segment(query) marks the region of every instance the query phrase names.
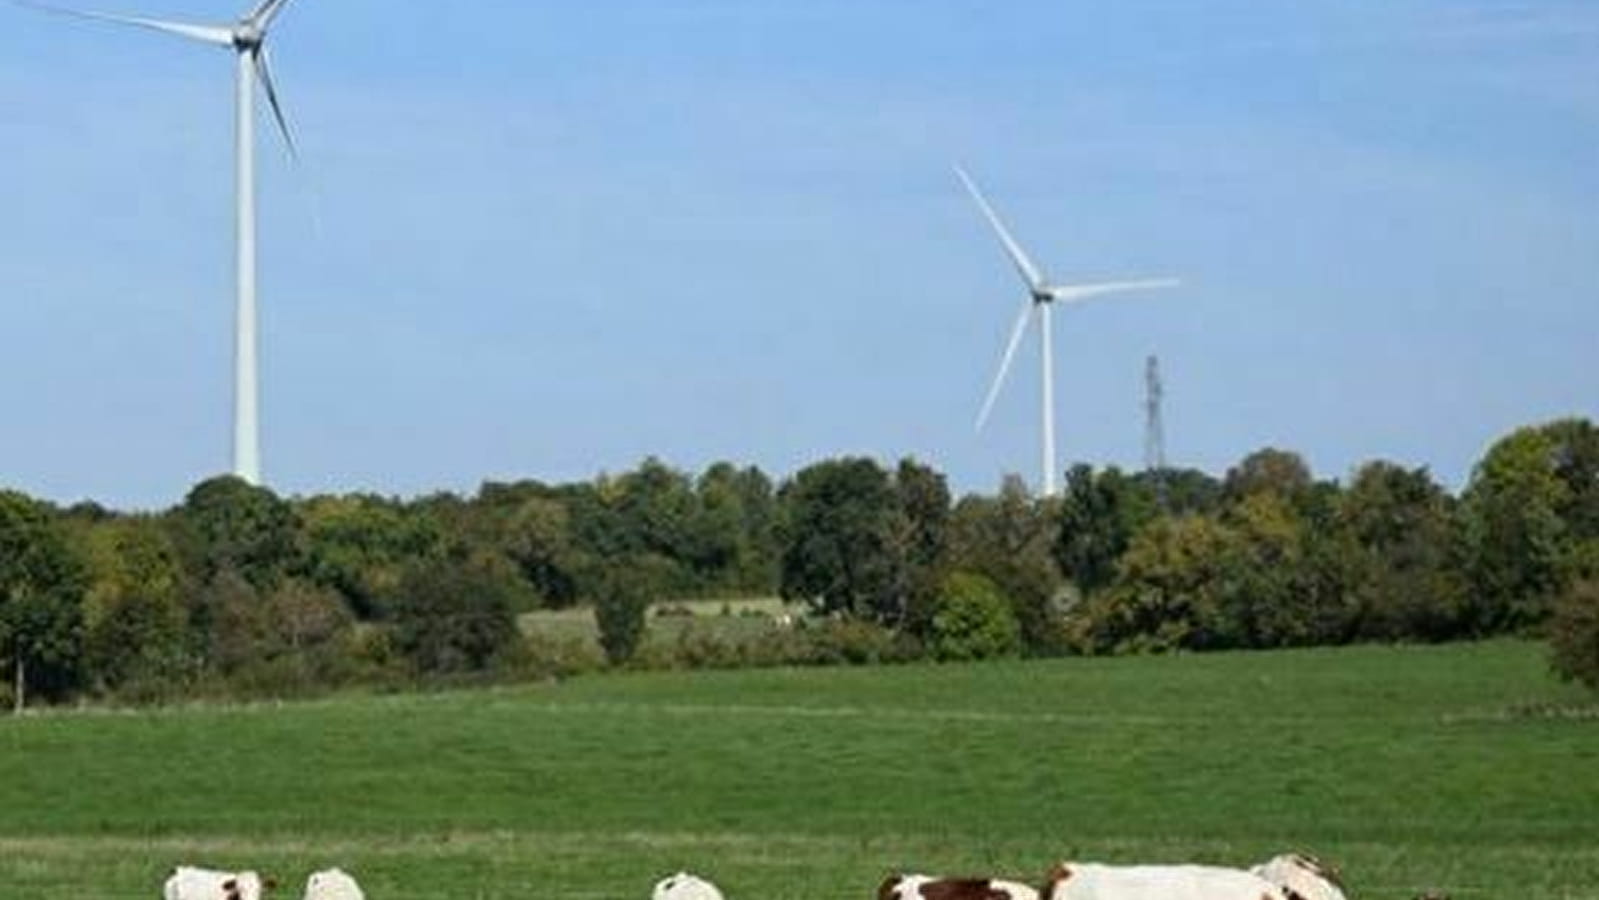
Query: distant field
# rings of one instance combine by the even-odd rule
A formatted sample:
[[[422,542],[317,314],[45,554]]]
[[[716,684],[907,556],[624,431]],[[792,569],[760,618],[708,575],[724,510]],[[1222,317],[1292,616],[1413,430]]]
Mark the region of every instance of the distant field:
[[[180,860],[259,867],[299,881],[311,868],[335,862],[359,873],[375,900],[644,900],[655,877],[684,866],[719,880],[731,900],[867,900],[887,869],[1012,872],[1032,879],[1057,857],[1245,863],[1285,848],[1308,848],[1344,864],[1353,898],[1408,898],[1423,887],[1445,888],[1457,898],[1599,899],[1599,710],[1588,696],[1550,680],[1539,646],[1500,643],[1447,649],[1376,649],[956,667],[618,676],[483,693],[344,699],[285,707],[193,708],[148,714],[69,713],[0,721],[0,897],[22,900],[152,900],[164,870]]]
[[[648,617],[645,636],[645,644],[668,644],[676,640],[687,629],[697,629],[731,642],[750,640],[777,627],[776,617],[786,614],[799,616],[801,607],[789,607],[778,599],[750,598],[745,599],[684,601],[653,607]],[[560,639],[579,640],[591,645],[595,653],[599,653],[598,632],[592,610],[587,607],[567,610],[526,614],[520,619],[523,632]],[[689,612],[693,615],[662,614],[663,609]]]

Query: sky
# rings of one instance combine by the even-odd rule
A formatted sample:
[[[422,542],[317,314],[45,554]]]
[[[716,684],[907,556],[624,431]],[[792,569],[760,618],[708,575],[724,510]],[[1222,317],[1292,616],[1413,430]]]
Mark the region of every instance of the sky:
[[[372,0],[294,0],[273,31],[273,68],[305,161],[293,168],[264,118],[259,124],[264,474],[281,494],[363,491],[407,496],[507,479],[577,480],[630,468],[650,454],[690,470],[726,458],[782,476],[831,455],[916,456],[946,471],[957,491],[991,491],[1008,471],[1039,481],[1039,347],[1030,339],[985,431],[973,423],[1024,293],[1013,271],[949,168],[966,164],[1037,260],[1059,281],[1178,275],[1184,287],[1064,309],[1055,319],[1061,464],[1142,465],[1145,357],[1161,357],[1169,461],[1219,473],[1263,445],[1298,449],[1321,477],[1341,478],[1372,458],[1425,467],[1457,489],[1491,441],[1519,425],[1599,411],[1599,7],[1587,0],[1207,0],[1007,0],[605,0],[380,4]],[[57,501],[159,509],[231,463],[233,62],[215,47],[0,5],[0,485]],[[224,22],[242,10],[210,0],[98,0],[100,10]]]

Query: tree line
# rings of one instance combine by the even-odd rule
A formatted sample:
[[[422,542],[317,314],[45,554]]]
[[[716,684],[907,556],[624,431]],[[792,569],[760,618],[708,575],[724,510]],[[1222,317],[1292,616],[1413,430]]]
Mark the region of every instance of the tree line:
[[[445,493],[406,500],[368,495],[285,498],[230,477],[207,480],[164,513],[125,515],[88,502],[63,509],[14,492],[0,492],[0,655],[10,676],[0,694],[14,704],[99,699],[145,703],[192,696],[280,695],[354,684],[522,676],[550,669],[552,648],[521,633],[522,613],[593,606],[605,655],[615,664],[637,659],[649,609],[667,600],[780,596],[809,610],[796,628],[733,654],[686,649],[680,664],[767,664],[1166,652],[1329,645],[1366,641],[1447,641],[1539,632],[1550,634],[1561,671],[1599,686],[1599,428],[1577,418],[1519,430],[1493,444],[1457,497],[1423,469],[1372,461],[1341,481],[1318,479],[1294,452],[1267,448],[1251,454],[1220,477],[1187,468],[1134,473],[1076,465],[1060,498],[1037,498],[1012,477],[995,493],[954,497],[943,474],[920,461],[822,460],[778,483],[757,468],[720,463],[690,474],[650,458],[631,472],[571,484],[487,483],[471,497]]]

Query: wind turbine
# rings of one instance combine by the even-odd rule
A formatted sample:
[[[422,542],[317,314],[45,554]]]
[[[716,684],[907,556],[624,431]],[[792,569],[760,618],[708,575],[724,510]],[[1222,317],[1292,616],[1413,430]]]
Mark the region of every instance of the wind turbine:
[[[243,17],[230,25],[197,24],[62,8],[21,0],[13,0],[19,5],[76,17],[145,28],[232,50],[237,57],[236,166],[237,188],[236,252],[237,300],[235,328],[235,376],[233,462],[234,474],[252,484],[260,483],[255,186],[254,155],[254,102],[256,81],[260,82],[291,158],[298,162],[298,153],[271,76],[266,45],[269,29],[290,0],[262,0]]]
[[[956,173],[991,225],[1026,286],[1028,296],[1014,326],[998,371],[977,419],[978,432],[984,427],[1002,388],[1031,318],[1036,316],[1039,322],[1042,353],[1042,492],[1045,497],[1056,496],[1056,465],[1052,317],[1054,304],[1075,304],[1106,295],[1124,292],[1175,287],[1181,282],[1175,279],[1153,279],[1069,285],[1053,283],[1027,255],[968,173],[959,166],[955,166]]]

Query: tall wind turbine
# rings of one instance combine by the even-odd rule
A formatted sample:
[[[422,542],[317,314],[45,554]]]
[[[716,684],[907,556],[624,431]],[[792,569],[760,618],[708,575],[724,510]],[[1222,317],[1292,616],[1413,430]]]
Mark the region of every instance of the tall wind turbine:
[[[1075,304],[1105,295],[1124,292],[1175,287],[1181,282],[1175,279],[1154,279],[1071,285],[1053,283],[1024,251],[968,173],[958,165],[955,171],[991,225],[1025,284],[1028,296],[1016,321],[998,371],[977,419],[977,430],[984,427],[1007,377],[1012,363],[1031,319],[1035,316],[1039,322],[1042,353],[1042,494],[1052,498],[1057,492],[1052,321],[1053,308],[1056,303]]]
[[[237,188],[236,250],[237,298],[235,329],[235,380],[233,458],[234,474],[252,484],[260,483],[255,190],[254,151],[254,102],[256,81],[260,82],[291,157],[298,160],[298,153],[271,76],[266,43],[271,25],[290,0],[262,0],[242,18],[230,25],[197,24],[61,8],[22,0],[15,0],[21,5],[72,16],[144,28],[232,50],[237,57],[236,166]]]

